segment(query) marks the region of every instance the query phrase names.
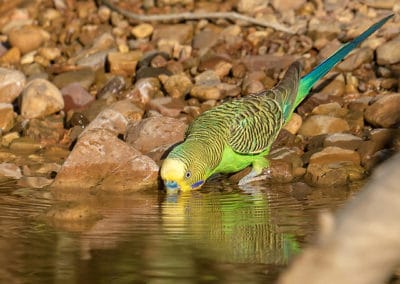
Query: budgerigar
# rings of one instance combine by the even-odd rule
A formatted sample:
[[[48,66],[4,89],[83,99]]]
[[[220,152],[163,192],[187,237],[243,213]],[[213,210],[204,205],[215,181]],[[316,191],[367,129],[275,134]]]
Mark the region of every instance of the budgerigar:
[[[183,191],[200,188],[211,175],[218,173],[233,173],[252,165],[252,171],[239,181],[239,185],[248,183],[256,179],[269,164],[267,158],[271,146],[280,130],[290,118],[294,110],[304,99],[308,94],[313,85],[327,73],[351,51],[393,16],[389,15],[373,25],[352,41],[342,45],[335,53],[321,63],[305,76],[300,77],[301,65],[297,61],[290,66],[281,82],[271,89],[258,94],[251,95],[224,103],[203,113],[194,120],[188,128],[185,135],[185,140],[171,151],[163,162],[161,169],[161,176],[167,190],[179,190]]]

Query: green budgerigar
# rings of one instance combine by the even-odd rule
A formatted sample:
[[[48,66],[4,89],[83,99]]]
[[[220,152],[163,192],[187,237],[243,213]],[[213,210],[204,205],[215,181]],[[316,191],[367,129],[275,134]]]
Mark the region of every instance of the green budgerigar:
[[[211,175],[218,173],[233,173],[241,170],[251,165],[253,170],[239,181],[239,185],[248,183],[257,178],[268,165],[267,157],[271,146],[281,129],[290,118],[294,110],[304,99],[308,94],[313,85],[327,73],[351,51],[393,16],[389,15],[373,25],[352,41],[342,45],[335,53],[321,63],[305,76],[300,77],[301,65],[297,61],[290,66],[281,82],[271,89],[258,94],[251,95],[224,103],[203,113],[194,120],[188,128],[185,135],[185,140],[171,151],[163,162],[161,169],[161,176],[167,190],[179,190],[183,191],[200,188]]]

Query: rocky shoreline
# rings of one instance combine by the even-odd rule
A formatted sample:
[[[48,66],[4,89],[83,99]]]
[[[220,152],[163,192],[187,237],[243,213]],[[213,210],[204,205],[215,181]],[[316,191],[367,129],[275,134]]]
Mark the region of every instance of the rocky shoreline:
[[[137,13],[166,13],[188,11],[238,11],[263,20],[281,22],[298,30],[295,34],[220,19],[167,23],[160,22],[134,23],[109,8],[94,1],[55,0],[30,3],[12,0],[0,7],[0,121],[1,137],[0,160],[0,180],[15,179],[20,186],[40,188],[49,186],[60,189],[97,189],[111,191],[135,191],[158,187],[159,164],[166,150],[183,139],[186,127],[196,116],[222,102],[269,88],[276,84],[293,61],[300,60],[306,73],[341,44],[352,38],[378,19],[392,12],[400,11],[400,6],[393,1],[317,1],[319,5],[304,1],[224,1],[222,5],[217,1],[120,1],[119,7]],[[400,149],[400,19],[399,14],[358,48],[332,71],[315,89],[312,95],[299,107],[289,123],[281,132],[271,151],[271,167],[268,171],[268,182],[286,183],[300,180],[314,186],[332,186],[341,185],[367,177],[376,165]],[[231,177],[235,181],[245,173],[241,172]]]

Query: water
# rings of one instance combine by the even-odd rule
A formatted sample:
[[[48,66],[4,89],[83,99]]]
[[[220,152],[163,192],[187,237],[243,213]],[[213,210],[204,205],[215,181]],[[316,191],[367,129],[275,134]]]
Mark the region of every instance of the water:
[[[350,187],[321,189],[311,188],[301,183],[285,185],[254,186],[244,191],[224,181],[213,181],[202,190],[177,196],[168,196],[155,190],[144,193],[125,194],[97,193],[64,193],[32,189],[17,189],[13,184],[0,184],[0,283],[209,283],[271,283],[285,267],[292,256],[313,238],[316,228],[318,211],[326,209],[335,209],[354,194],[357,190]],[[75,221],[67,221],[74,215]]]

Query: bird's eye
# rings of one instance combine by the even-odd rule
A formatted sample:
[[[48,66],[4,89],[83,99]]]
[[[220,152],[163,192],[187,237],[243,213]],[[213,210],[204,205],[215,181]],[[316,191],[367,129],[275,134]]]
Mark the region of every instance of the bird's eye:
[[[189,171],[188,170],[185,174],[185,178],[190,178],[191,176],[191,172]]]

